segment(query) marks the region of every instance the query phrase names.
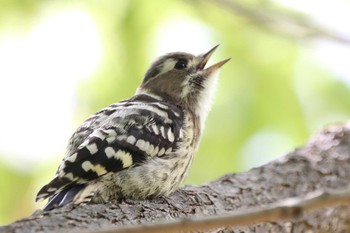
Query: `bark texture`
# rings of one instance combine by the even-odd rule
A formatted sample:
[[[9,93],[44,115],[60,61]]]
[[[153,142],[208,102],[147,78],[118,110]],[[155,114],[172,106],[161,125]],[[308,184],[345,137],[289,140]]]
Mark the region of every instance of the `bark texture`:
[[[223,214],[252,207],[267,206],[290,197],[301,197],[316,190],[329,189],[342,189],[348,187],[350,183],[350,123],[339,125],[331,125],[321,132],[312,137],[309,142],[302,147],[282,157],[263,166],[238,174],[229,174],[215,181],[199,186],[187,186],[173,193],[170,197],[151,200],[126,200],[122,202],[113,202],[105,204],[78,206],[71,205],[48,212],[37,211],[31,216],[0,228],[0,232],[14,232],[18,233],[27,232],[91,232],[114,228],[119,226],[132,225],[143,223],[156,223],[162,220],[168,220],[194,216]],[[212,232],[350,232],[350,206],[326,208],[312,212],[299,219],[291,221],[262,223],[250,226],[243,226],[232,228],[213,229]]]

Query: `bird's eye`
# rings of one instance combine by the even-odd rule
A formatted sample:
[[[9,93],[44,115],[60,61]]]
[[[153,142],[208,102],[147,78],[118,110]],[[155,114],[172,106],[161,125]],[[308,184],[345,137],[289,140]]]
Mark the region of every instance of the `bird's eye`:
[[[174,68],[176,69],[180,69],[179,70],[187,68],[187,61],[182,59],[180,60],[176,63]]]

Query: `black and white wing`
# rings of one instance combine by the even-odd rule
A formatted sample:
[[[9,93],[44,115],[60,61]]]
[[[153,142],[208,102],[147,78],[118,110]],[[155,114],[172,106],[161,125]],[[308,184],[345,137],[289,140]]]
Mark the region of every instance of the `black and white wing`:
[[[183,122],[183,113],[179,108],[145,95],[138,95],[129,100],[120,102],[107,107],[85,121],[72,136],[67,150],[67,154],[58,169],[54,179],[40,190],[37,195],[37,200],[56,197],[63,198],[69,190],[73,190],[77,189],[81,186],[108,173],[116,173],[124,169],[139,165],[155,156],[164,156],[169,154],[175,149],[180,139],[180,133]]]

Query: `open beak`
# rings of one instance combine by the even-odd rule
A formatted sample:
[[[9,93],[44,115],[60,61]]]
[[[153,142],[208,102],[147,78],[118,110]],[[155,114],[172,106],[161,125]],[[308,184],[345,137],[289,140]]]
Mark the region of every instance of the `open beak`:
[[[202,71],[208,74],[212,73],[217,70],[227,62],[228,62],[231,58],[226,59],[215,64],[205,69],[204,68],[208,61],[211,56],[217,48],[220,45],[217,45],[211,49],[206,53],[202,55],[199,55],[199,62],[197,65],[197,71]]]

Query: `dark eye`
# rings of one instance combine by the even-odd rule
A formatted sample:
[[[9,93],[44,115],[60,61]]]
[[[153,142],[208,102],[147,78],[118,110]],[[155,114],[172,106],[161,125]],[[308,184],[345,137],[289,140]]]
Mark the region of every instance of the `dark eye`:
[[[174,68],[176,69],[180,69],[179,70],[187,68],[187,61],[182,59],[180,60],[176,63]]]

